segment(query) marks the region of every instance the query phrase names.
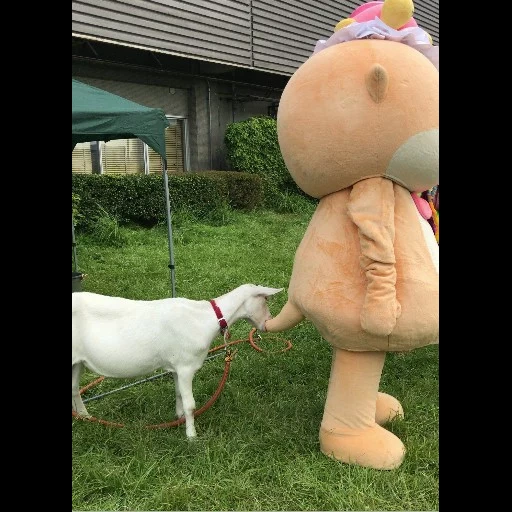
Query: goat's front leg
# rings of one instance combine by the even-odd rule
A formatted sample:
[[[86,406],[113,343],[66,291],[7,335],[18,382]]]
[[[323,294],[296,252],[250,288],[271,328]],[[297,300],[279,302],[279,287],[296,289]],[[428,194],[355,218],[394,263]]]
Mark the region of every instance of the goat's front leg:
[[[178,376],[176,372],[172,371],[172,376],[174,380],[175,389],[176,403],[175,401],[176,407],[176,416],[177,418],[181,418],[183,416],[184,412],[182,399],[179,387]]]
[[[82,363],[77,363],[72,366],[72,410],[82,417],[91,417],[86,408],[83,402],[80,394],[79,385],[81,375],[83,367]]]
[[[185,417],[186,433],[187,437],[191,439],[196,437],[196,431],[194,423],[194,419],[195,401],[192,390],[192,383],[195,371],[188,369],[183,369],[178,371],[175,380],[177,380],[177,387],[181,396],[183,411]]]

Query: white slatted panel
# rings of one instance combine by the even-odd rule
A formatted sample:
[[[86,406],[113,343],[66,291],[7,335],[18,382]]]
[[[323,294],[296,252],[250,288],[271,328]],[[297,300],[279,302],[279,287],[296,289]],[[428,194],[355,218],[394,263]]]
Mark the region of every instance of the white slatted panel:
[[[92,162],[91,153],[90,142],[85,142],[83,143],[78,143],[75,147],[72,152],[72,172],[75,173],[89,174],[92,173]]]
[[[135,174],[140,173],[144,174],[144,143],[139,139],[119,139],[110,141],[103,143],[102,150],[102,165],[104,174]]]
[[[168,172],[184,172],[184,157],[183,138],[182,121],[174,119],[175,120],[170,120],[171,126],[166,128],[165,135],[167,166]],[[162,161],[159,154],[152,149],[148,147],[149,163],[149,174],[162,173]]]

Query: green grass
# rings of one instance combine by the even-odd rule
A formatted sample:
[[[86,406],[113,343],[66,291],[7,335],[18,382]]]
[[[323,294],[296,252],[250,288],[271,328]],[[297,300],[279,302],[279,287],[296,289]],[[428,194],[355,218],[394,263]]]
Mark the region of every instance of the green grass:
[[[322,417],[330,369],[331,348],[307,320],[283,334],[263,333],[260,345],[266,352],[260,354],[244,342],[240,344],[224,389],[217,401],[195,421],[199,439],[191,443],[186,439],[184,425],[152,431],[145,426],[174,420],[174,384],[169,375],[87,403],[88,410],[97,417],[126,424],[123,429],[72,419],[72,510],[239,510],[390,510],[427,511],[439,509],[438,436],[438,346],[431,346],[407,353],[388,353],[380,389],[399,398],[407,418],[388,427],[405,442],[408,452],[402,465],[394,471],[380,471],[343,464],[325,457],[319,450],[318,433]],[[264,212],[231,214],[228,225],[221,226],[193,223],[177,218],[173,230],[177,295],[198,299],[214,298],[247,281],[287,289],[295,251],[309,222],[311,211],[291,214]],[[137,299],[155,299],[171,296],[167,233],[165,225],[150,229],[119,227],[122,242],[109,246],[93,236],[77,235],[79,270],[87,274],[82,283],[82,290]],[[216,389],[225,366],[221,356],[208,360],[193,380],[197,408],[206,403]],[[106,380],[86,393],[86,398],[136,380]],[[241,321],[232,328],[232,340],[247,340],[251,326]],[[269,300],[270,310],[276,315],[287,299],[284,291]],[[286,339],[292,341],[292,350],[278,354]],[[98,376],[87,371],[82,378],[84,385]],[[220,335],[211,346],[223,343]]]

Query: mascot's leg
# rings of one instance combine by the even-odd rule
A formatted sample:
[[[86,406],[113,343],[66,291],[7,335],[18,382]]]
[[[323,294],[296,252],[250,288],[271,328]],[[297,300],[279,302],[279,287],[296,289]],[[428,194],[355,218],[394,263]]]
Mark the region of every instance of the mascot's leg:
[[[375,420],[377,424],[382,425],[396,419],[404,419],[404,414],[402,406],[398,400],[389,394],[379,392],[377,397],[376,406]]]
[[[344,462],[377,469],[390,470],[399,467],[405,457],[405,447],[399,438],[376,423],[376,413],[378,390],[386,352],[355,352],[337,349],[333,349],[334,351],[328,390],[320,432],[320,449],[325,455]]]

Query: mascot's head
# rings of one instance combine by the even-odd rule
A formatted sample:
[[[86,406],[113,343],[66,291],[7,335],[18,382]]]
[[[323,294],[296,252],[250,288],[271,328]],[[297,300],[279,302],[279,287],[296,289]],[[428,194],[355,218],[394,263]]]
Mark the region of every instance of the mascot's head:
[[[439,183],[439,92],[438,47],[432,45],[430,36],[418,26],[412,17],[413,5],[411,0],[370,1],[356,9],[349,18],[338,23],[334,33],[327,41],[319,40],[313,54],[291,77],[281,97],[277,120],[279,144],[287,167],[298,186],[309,195],[318,198],[346,188],[363,179],[380,176],[388,178],[413,192],[426,191]]]

